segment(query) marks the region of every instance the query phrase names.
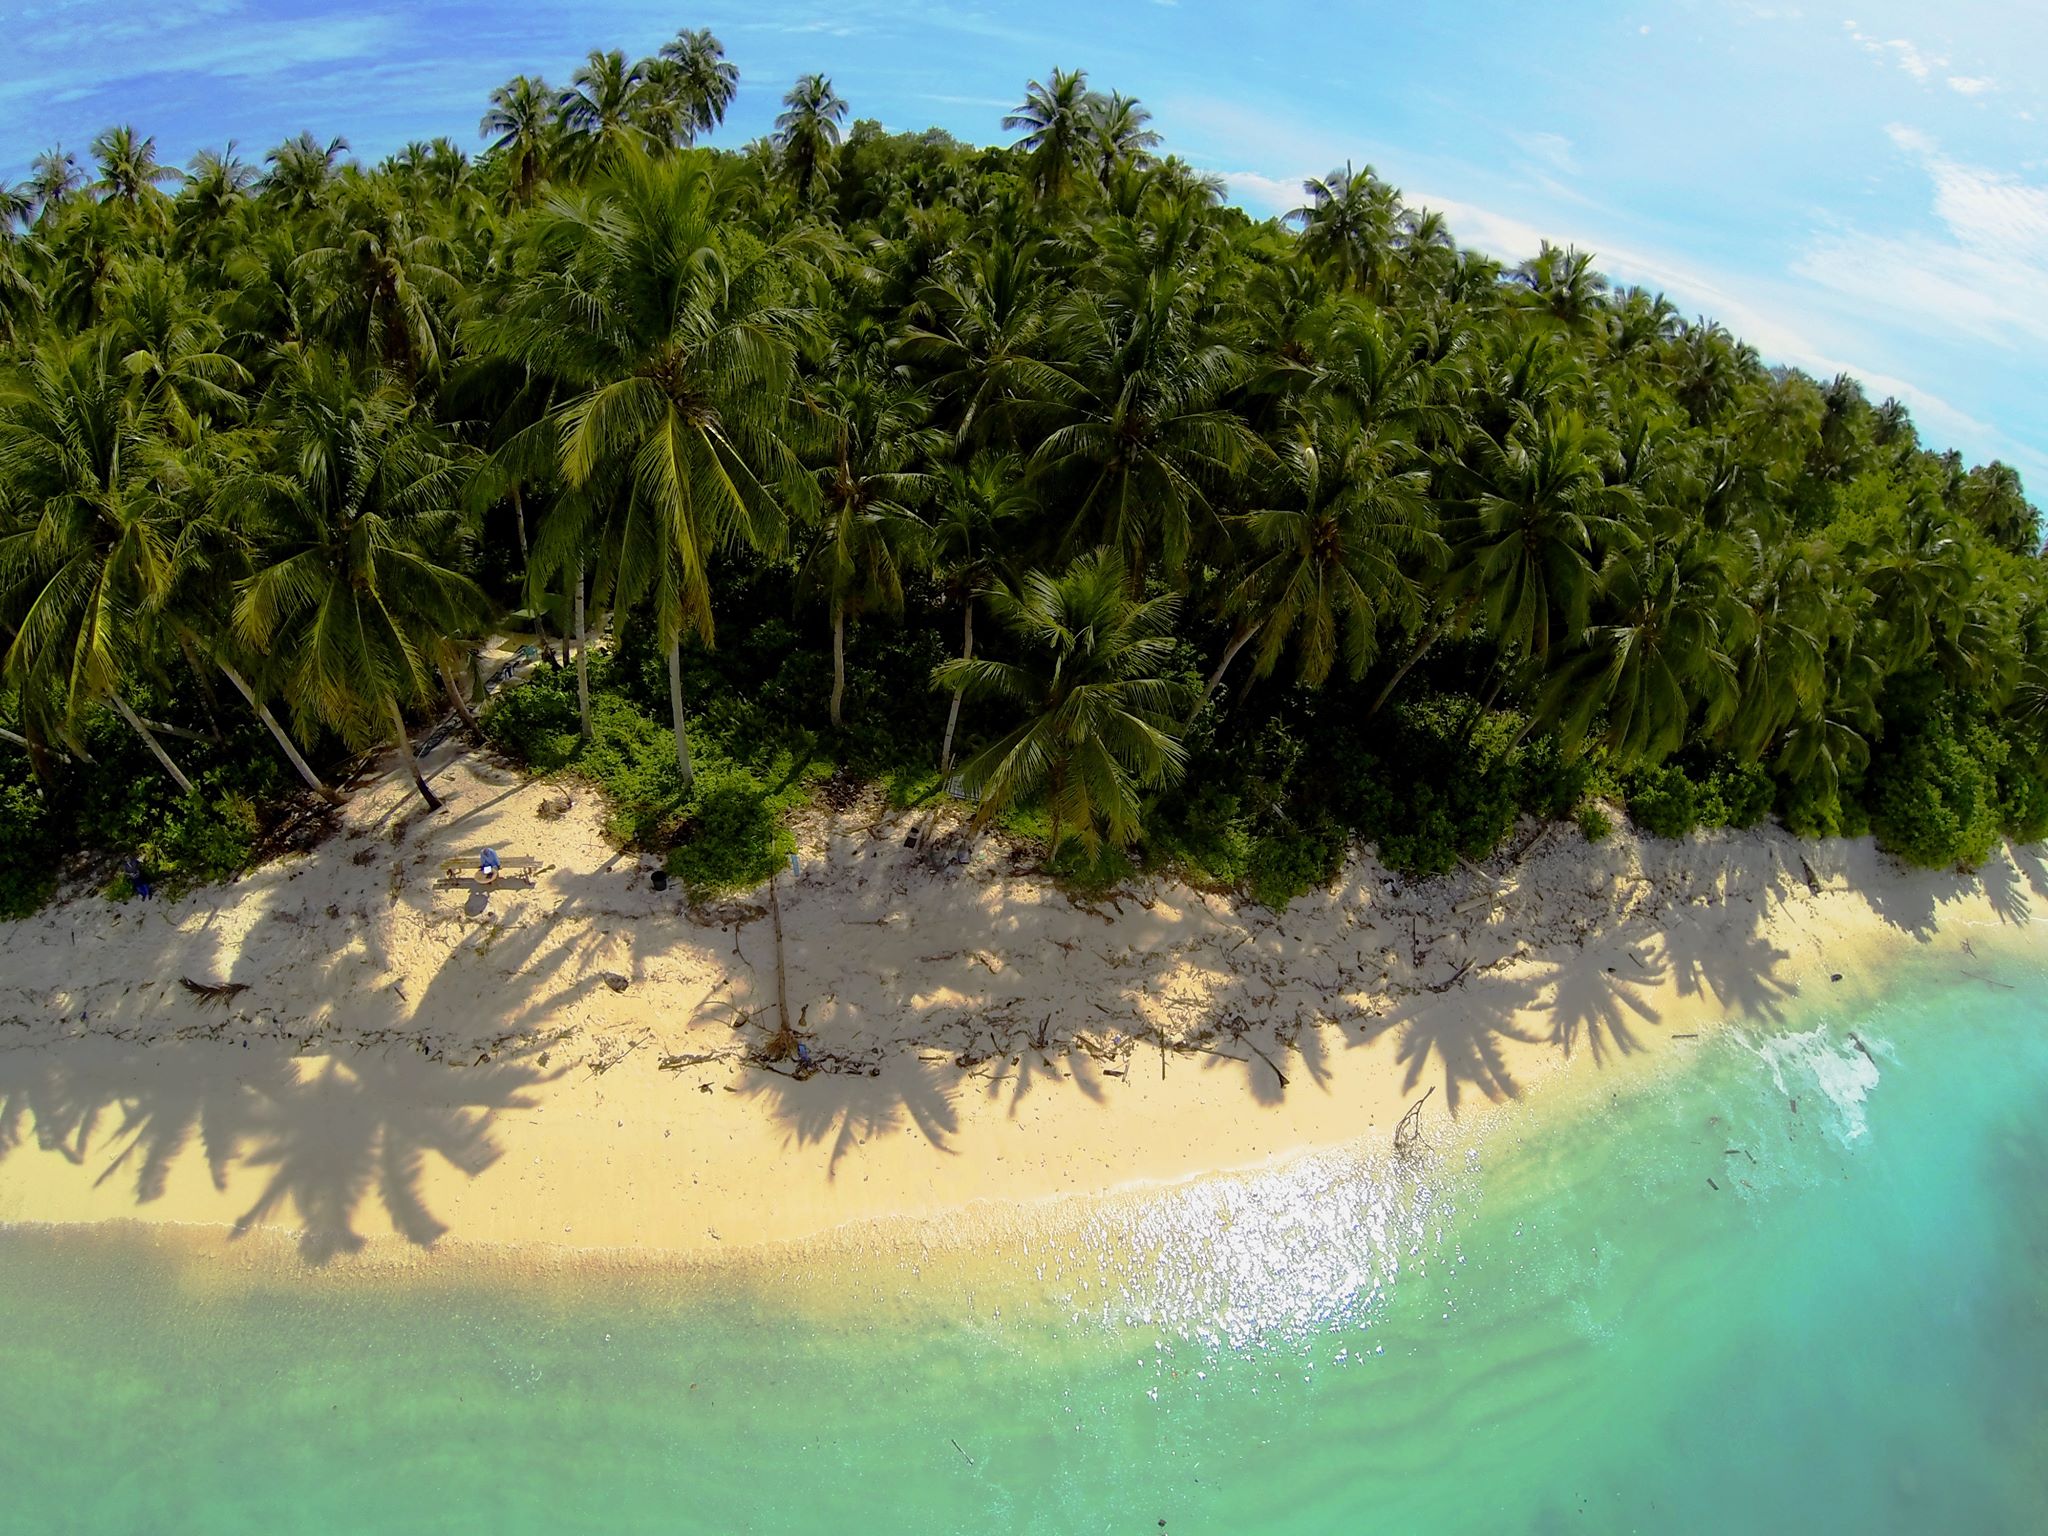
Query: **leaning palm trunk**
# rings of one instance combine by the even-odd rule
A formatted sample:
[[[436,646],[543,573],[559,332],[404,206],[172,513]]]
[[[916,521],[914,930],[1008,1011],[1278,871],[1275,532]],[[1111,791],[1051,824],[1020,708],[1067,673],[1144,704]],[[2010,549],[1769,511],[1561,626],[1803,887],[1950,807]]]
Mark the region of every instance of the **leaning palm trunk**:
[[[453,675],[445,663],[437,663],[437,668],[447,694],[466,730],[473,735],[478,734],[479,730],[477,719]]]
[[[1195,708],[1188,718],[1190,724],[1201,716],[1221,682],[1228,667],[1240,652],[1260,631],[1262,624],[1254,624],[1248,628],[1240,630],[1229,643],[1217,666],[1207,680]]]
[[[671,708],[678,764],[685,788],[691,784],[694,774],[686,733],[681,666],[681,643],[679,638],[670,649],[668,663]]]
[[[195,791],[191,782],[168,754],[149,727],[127,704],[118,694],[109,694],[109,700],[116,711],[144,742],[184,795],[191,796]]]
[[[175,637],[189,669],[198,686],[213,740],[219,743],[224,737],[220,726],[218,701],[191,637],[181,627]]]
[[[432,790],[422,775],[413,750],[409,733],[396,695],[390,695],[387,700],[396,745],[404,767],[430,812],[442,809],[442,803]]]
[[[953,742],[964,690],[956,688],[953,692],[942,745],[940,767],[942,775],[950,772]],[[974,603],[972,597],[966,601],[962,661],[972,660]]]
[[[1428,627],[1417,645],[1377,696],[1368,711],[1368,718],[1377,714],[1412,668],[1419,663],[1445,633],[1461,623],[1477,602],[1476,596],[1467,596],[1451,616],[1437,621]]]
[[[222,671],[257,715],[306,786],[331,805],[344,804],[344,797],[324,784],[307,762],[269,708],[255,695],[251,686],[238,670],[224,660],[216,660]]]
[[[47,800],[57,787],[44,751],[30,738],[0,727],[0,740],[21,748],[28,754],[38,794]]]
[[[588,742],[592,735],[588,663],[588,642],[586,624],[583,565],[579,554],[576,566],[574,596],[573,600],[576,650],[576,665],[580,732],[583,739]]]
[[[843,603],[835,602],[832,608],[834,672],[834,683],[830,704],[830,724],[835,730],[842,726],[842,707],[845,679],[844,653],[845,613]]]

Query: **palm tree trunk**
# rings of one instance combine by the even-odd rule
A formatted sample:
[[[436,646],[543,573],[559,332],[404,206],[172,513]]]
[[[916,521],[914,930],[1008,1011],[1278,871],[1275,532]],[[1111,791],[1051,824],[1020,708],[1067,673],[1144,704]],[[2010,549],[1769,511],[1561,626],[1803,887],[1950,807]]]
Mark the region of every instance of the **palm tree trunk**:
[[[248,682],[231,664],[217,658],[216,663],[257,715],[306,786],[331,805],[344,804],[344,797],[324,784],[307,762],[269,708],[256,696]]]
[[[179,788],[188,797],[194,793],[194,786],[171,758],[152,731],[118,694],[109,694],[109,700],[116,711],[144,742]]]
[[[694,773],[686,733],[681,666],[681,642],[679,637],[669,650],[668,663],[671,708],[678,763],[685,787],[693,781]]]
[[[1377,696],[1368,712],[1367,719],[1376,715],[1411,669],[1420,662],[1446,631],[1460,624],[1477,601],[1476,595],[1464,599],[1453,614],[1436,622],[1427,628],[1417,646]]]
[[[530,556],[528,530],[523,505],[523,495],[516,481],[510,488],[510,498],[514,510],[516,534],[521,563],[521,577],[528,601],[532,601],[534,595],[527,580],[530,569]],[[543,651],[551,655],[544,614],[542,608],[534,607],[535,631]]]
[[[387,698],[391,721],[394,729],[394,740],[403,764],[415,787],[431,812],[442,809],[442,802],[434,793],[422,775],[413,751],[410,736],[397,698],[394,693]]]
[[[845,679],[844,653],[845,615],[843,602],[835,601],[832,607],[833,637],[834,681],[830,704],[830,724],[836,730],[842,726],[842,707]]]
[[[576,662],[580,733],[585,742],[591,738],[592,733],[589,686],[583,563],[579,554],[575,572],[574,611],[575,637],[577,650]]]
[[[950,773],[953,742],[964,690],[956,688],[953,693],[943,740],[940,765],[942,775]],[[973,642],[974,599],[969,595],[965,605],[964,633],[962,661],[972,660]]]
[[[476,717],[462,693],[452,673],[445,663],[437,662],[437,669],[447,694],[466,730],[473,735],[480,734]]]
[[[1208,679],[1196,706],[1188,718],[1190,724],[1201,715],[1220,683],[1228,667],[1239,653],[1259,632],[1263,626],[1262,622],[1240,630],[1229,643],[1218,664]]]

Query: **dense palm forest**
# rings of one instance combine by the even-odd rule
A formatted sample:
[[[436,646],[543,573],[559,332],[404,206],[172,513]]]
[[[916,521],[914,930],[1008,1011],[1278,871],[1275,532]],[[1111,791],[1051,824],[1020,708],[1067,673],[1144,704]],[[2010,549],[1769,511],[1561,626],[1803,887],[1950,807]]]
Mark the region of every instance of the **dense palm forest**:
[[[998,149],[858,122],[822,75],[797,82],[770,137],[736,151],[692,147],[721,123],[738,76],[708,32],[684,32],[648,60],[594,52],[565,89],[522,76],[492,94],[475,157],[438,138],[368,167],[309,134],[247,158],[231,146],[173,170],[139,130],[109,129],[82,160],[52,149],[0,209],[0,904],[32,907],[68,852],[131,853],[199,879],[232,870],[281,825],[333,801],[361,762],[450,712],[538,768],[577,766],[608,788],[618,836],[661,849],[698,885],[739,882],[773,863],[781,813],[805,795],[866,779],[909,801],[954,791],[1048,843],[1056,868],[1097,879],[1141,858],[1278,901],[1329,877],[1355,839],[1414,874],[1492,849],[1522,816],[1573,817],[1599,837],[1609,804],[1660,836],[1777,816],[1800,834],[1875,833],[1905,858],[1952,865],[2048,831],[2048,569],[2018,476],[1923,448],[1901,404],[1770,366],[1720,326],[1604,280],[1585,253],[1552,247],[1513,270],[1472,251],[1365,168],[1332,172],[1284,220],[1254,221],[1160,145],[1142,105],[1061,70],[1027,88]],[[472,719],[487,634],[528,635],[546,663]]]

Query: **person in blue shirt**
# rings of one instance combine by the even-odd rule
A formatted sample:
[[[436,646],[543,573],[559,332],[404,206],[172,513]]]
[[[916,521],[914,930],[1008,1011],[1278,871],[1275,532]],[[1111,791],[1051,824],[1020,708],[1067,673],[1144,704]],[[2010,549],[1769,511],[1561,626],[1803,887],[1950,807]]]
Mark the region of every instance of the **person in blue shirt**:
[[[479,880],[486,885],[493,884],[500,874],[501,866],[500,857],[495,849],[487,847],[482,852],[479,863]]]

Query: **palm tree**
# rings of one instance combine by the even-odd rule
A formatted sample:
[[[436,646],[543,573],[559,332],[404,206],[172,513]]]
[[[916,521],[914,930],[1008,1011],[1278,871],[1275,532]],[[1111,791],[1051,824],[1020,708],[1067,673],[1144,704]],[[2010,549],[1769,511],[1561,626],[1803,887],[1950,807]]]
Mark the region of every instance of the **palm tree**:
[[[1873,595],[1886,634],[1890,637],[1898,669],[1913,664],[1936,645],[1938,617],[1954,608],[1970,579],[1968,551],[1951,516],[1935,499],[1927,498],[1915,505],[1877,540],[1852,544],[1845,552],[1856,566],[1859,582]]]
[[[1226,399],[1246,375],[1244,356],[1225,341],[1204,339],[1196,323],[1197,288],[1175,275],[1151,275],[1106,298],[1081,293],[1061,319],[1058,344],[1077,386],[1063,423],[1045,437],[1033,457],[1033,469],[1069,493],[1072,509],[1070,544],[1106,543],[1118,551],[1135,579],[1155,553],[1177,572],[1192,549],[1198,519],[1214,517],[1211,492],[1261,451],[1261,444]]]
[[[98,163],[99,175],[89,189],[132,209],[160,196],[159,187],[183,179],[178,169],[157,163],[155,137],[138,137],[133,127],[122,126],[108,129],[95,139],[90,149]]]
[[[1300,227],[1298,247],[1305,261],[1330,272],[1347,287],[1375,294],[1383,291],[1395,252],[1400,208],[1398,192],[1377,178],[1370,165],[1360,173],[1348,167],[1302,184],[1307,201],[1285,216]]]
[[[1608,281],[1592,268],[1592,255],[1572,247],[1559,248],[1545,240],[1537,254],[1517,268],[1514,275],[1527,309],[1545,316],[1575,333],[1591,332],[1601,321]]]
[[[674,86],[683,105],[689,141],[718,127],[738,90],[739,68],[725,58],[723,44],[707,29],[684,29],[659,49],[659,56],[676,67]]]
[[[1004,131],[1022,131],[1024,135],[1015,147],[1027,153],[1027,176],[1042,198],[1056,199],[1063,194],[1091,136],[1092,99],[1085,71],[1054,69],[1047,84],[1030,81],[1024,102],[1001,121]]]
[[[45,342],[0,383],[0,475],[26,516],[0,536],[0,601],[11,636],[0,669],[22,695],[45,694],[54,700],[59,727],[76,750],[75,727],[91,704],[104,701],[135,731],[184,794],[193,793],[191,782],[122,695],[122,684],[139,662],[145,626],[169,586],[173,529],[166,480],[175,470],[157,438],[155,413],[131,401],[106,337]]]
[[[1612,611],[1612,621],[1588,630],[1582,654],[1552,675],[1533,720],[1559,721],[1566,746],[1575,748],[1598,716],[1607,718],[1606,743],[1616,768],[1657,764],[1686,744],[1696,717],[1698,734],[1711,739],[1730,719],[1738,703],[1738,669],[1726,643],[1735,612],[1724,557],[1703,534],[1616,552],[1600,575],[1600,602]]]
[[[1672,393],[1697,427],[1709,425],[1740,396],[1745,387],[1762,376],[1761,363],[1753,347],[1736,341],[1721,324],[1702,319],[1682,329],[1667,361]]]
[[[814,476],[820,523],[802,572],[807,586],[826,595],[833,634],[834,679],[829,716],[833,729],[842,727],[847,619],[869,610],[899,611],[902,605],[902,563],[922,528],[916,512],[936,488],[934,477],[914,467],[929,458],[942,440],[923,426],[929,412],[924,402],[873,371],[845,368],[814,392],[809,406],[820,418],[825,443]]]
[[[1028,515],[1034,505],[1025,485],[1023,463],[1013,454],[983,454],[964,465],[948,464],[943,472],[935,513],[928,524],[928,558],[934,571],[961,603],[963,618],[962,660],[972,660],[974,652],[974,623],[978,592],[995,579],[997,555],[1008,525]],[[962,701],[961,689],[954,688],[939,757],[940,772],[951,772],[953,743]]]
[[[1476,490],[1454,554],[1451,594],[1476,597],[1496,647],[1542,661],[1553,644],[1585,629],[1598,558],[1605,550],[1634,540],[1603,474],[1609,439],[1575,414],[1548,414],[1539,420],[1524,414],[1504,443],[1481,438],[1472,472]]]
[[[1140,791],[1165,786],[1178,776],[1186,759],[1177,734],[1188,687],[1169,676],[1177,598],[1133,599],[1127,573],[1108,551],[1096,551],[1080,557],[1059,577],[1034,571],[1016,588],[998,587],[986,594],[990,606],[1027,654],[1021,662],[963,658],[942,664],[934,673],[935,685],[976,697],[1002,697],[1022,708],[1024,721],[975,755],[962,770],[963,783],[979,797],[978,821],[985,822],[1013,804],[1042,800],[1051,818],[1049,855],[1055,857],[1071,833],[1092,853],[1105,841],[1126,847],[1140,831]]]
[[[658,641],[668,654],[677,758],[686,780],[691,772],[681,686],[681,643],[686,632],[708,645],[713,639],[709,561],[715,549],[738,541],[769,549],[779,542],[784,515],[778,488],[801,472],[782,435],[793,383],[796,337],[807,318],[787,302],[787,283],[807,257],[799,237],[764,246],[736,228],[712,163],[696,154],[655,158],[629,145],[587,196],[545,201],[525,235],[517,276],[500,312],[478,323],[481,344],[559,382],[558,424],[563,481],[570,492],[538,551],[556,571],[581,547],[596,551],[600,584],[622,608],[651,598]]]
[[[321,242],[301,257],[305,275],[320,296],[321,330],[365,358],[376,358],[411,379],[435,373],[441,364],[447,326],[443,311],[461,292],[452,247],[437,231],[421,228],[406,201],[383,184],[369,182],[347,188]]]
[[[1514,654],[1542,661],[1555,641],[1569,640],[1585,629],[1601,554],[1633,540],[1633,531],[1617,515],[1628,494],[1608,487],[1604,470],[1612,443],[1574,413],[1547,412],[1540,418],[1517,403],[1504,442],[1479,435],[1469,464],[1460,467],[1471,493],[1453,527],[1459,536],[1450,548],[1446,578],[1437,594],[1438,612],[1413,649],[1376,696],[1369,713],[1378,713],[1408,673],[1446,633],[1460,632],[1480,614],[1503,661]]]
[[[233,634],[233,606],[236,584],[251,575],[255,554],[226,511],[223,482],[234,491],[253,465],[249,455],[255,440],[239,434],[217,434],[183,446],[177,459],[182,483],[176,488],[181,524],[173,551],[170,583],[159,604],[166,622],[212,710],[213,691],[206,685],[207,665],[217,668],[240,694],[306,787],[330,805],[340,805],[344,798],[322,781],[247,675],[262,672],[267,660],[238,645]]]
[[[34,201],[34,218],[38,221],[59,207],[85,185],[85,179],[75,156],[58,146],[39,154],[32,163],[28,186]]]
[[[1257,554],[1224,604],[1238,625],[1195,710],[1200,714],[1237,652],[1257,638],[1256,671],[1262,677],[1272,672],[1291,641],[1297,649],[1299,678],[1310,685],[1322,684],[1341,657],[1352,679],[1362,678],[1377,655],[1382,624],[1412,632],[1422,616],[1422,593],[1416,574],[1441,562],[1443,547],[1427,497],[1428,477],[1411,445],[1390,432],[1377,433],[1328,418],[1292,430],[1278,452],[1279,505],[1236,517]]]
[[[489,612],[483,595],[450,563],[459,556],[464,520],[456,509],[464,470],[416,405],[390,385],[364,389],[327,362],[309,356],[295,360],[280,386],[276,469],[249,475],[232,492],[238,528],[258,552],[256,571],[240,584],[234,618],[236,638],[267,663],[301,727],[327,726],[360,745],[389,730],[402,764],[430,811],[441,806],[415,761],[403,710],[434,691],[436,650],[443,638],[472,632]]]
[[[504,158],[509,167],[514,201],[522,205],[530,202],[547,171],[557,143],[557,111],[559,94],[538,77],[522,75],[494,90],[478,131],[489,141],[489,152]]]
[[[592,50],[583,66],[573,73],[571,88],[560,94],[558,109],[563,130],[570,138],[586,172],[604,167],[628,147],[645,147],[645,136],[637,120],[642,66],[628,63],[622,51]]]
[[[802,77],[783,99],[784,110],[775,120],[773,140],[785,171],[794,183],[799,200],[807,200],[814,180],[824,171],[841,139],[841,124],[849,110],[848,104],[835,93],[828,78],[819,73]]]
[[[193,155],[176,207],[180,240],[185,249],[196,249],[216,263],[225,256],[232,221],[245,204],[259,177],[256,169],[238,158],[231,140],[221,152],[202,150]]]
[[[308,131],[303,131],[267,153],[264,161],[270,168],[263,181],[263,194],[295,212],[305,212],[316,205],[335,178],[337,164],[349,147],[346,140],[336,136],[322,144]]]
[[[1093,96],[1089,110],[1097,179],[1107,192],[1117,167],[1123,164],[1142,164],[1161,143],[1161,135],[1147,127],[1152,114],[1135,99],[1116,92],[1107,97]]]
[[[182,269],[150,257],[124,275],[111,319],[111,332],[121,350],[121,362],[168,438],[187,446],[194,444],[208,419],[236,417],[243,405],[242,391],[251,383],[251,373],[225,350],[223,329],[218,320],[193,299]]]
[[[896,356],[920,369],[951,422],[956,456],[987,440],[1017,406],[1067,399],[1074,393],[1071,379],[1046,361],[1051,291],[1034,241],[1000,241],[961,254],[920,290],[902,332],[891,344]]]

